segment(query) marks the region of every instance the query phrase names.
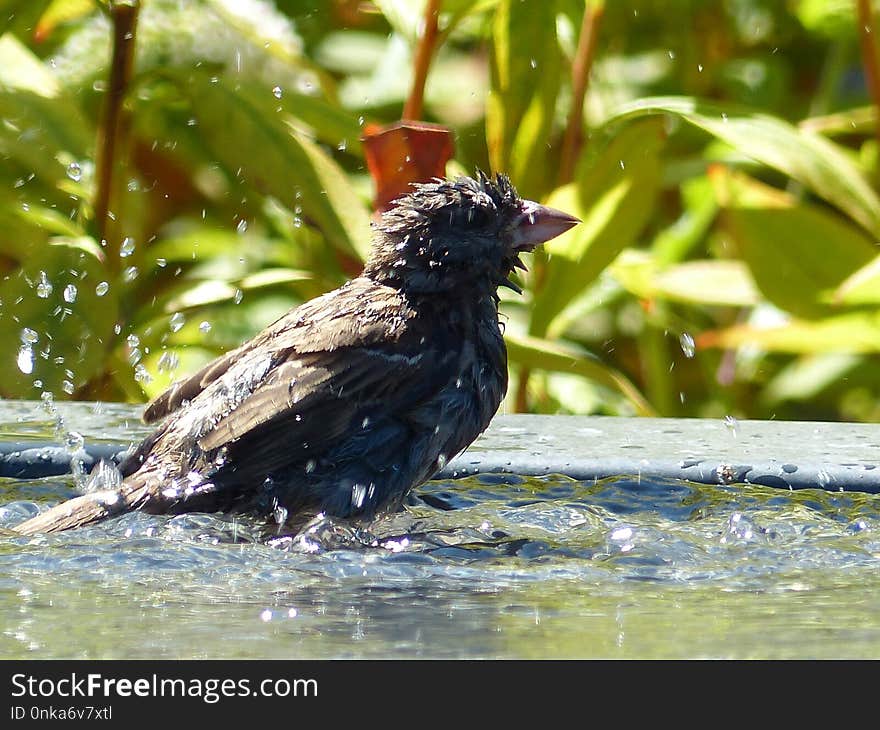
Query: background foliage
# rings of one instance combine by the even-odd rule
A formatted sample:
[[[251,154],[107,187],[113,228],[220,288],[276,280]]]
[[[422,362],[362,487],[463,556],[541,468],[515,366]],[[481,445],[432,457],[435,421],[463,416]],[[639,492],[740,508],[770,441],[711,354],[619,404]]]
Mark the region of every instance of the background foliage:
[[[620,0],[603,4],[597,0],[444,0],[439,18],[440,38],[425,89],[424,119],[451,127],[457,147],[450,174],[490,168],[508,171],[522,194],[578,214],[585,222],[532,257],[524,297],[503,297],[513,381],[506,408],[554,412],[877,420],[879,378],[874,360],[880,345],[880,214],[877,112],[880,78],[873,6],[863,0]],[[234,346],[291,307],[356,275],[368,249],[372,191],[360,141],[365,123],[397,120],[409,89],[425,4],[414,0],[276,0],[147,0],[125,3],[91,0],[0,0],[0,343],[0,396],[144,400],[226,348]],[[133,63],[121,90],[112,74],[113,36],[127,16]],[[107,116],[114,89],[118,92],[117,116]]]

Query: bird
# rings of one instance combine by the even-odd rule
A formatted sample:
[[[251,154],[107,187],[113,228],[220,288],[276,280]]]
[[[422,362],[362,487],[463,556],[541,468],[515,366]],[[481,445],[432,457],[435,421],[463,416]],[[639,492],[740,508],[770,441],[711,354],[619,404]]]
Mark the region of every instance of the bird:
[[[143,419],[156,428],[120,461],[115,479],[106,477],[108,465],[100,462],[91,473],[106,476],[87,492],[44,511],[13,528],[24,535],[55,532],[86,525],[135,510],[156,514],[195,512],[247,513],[300,527],[316,516],[367,521],[400,508],[409,492],[438,472],[487,428],[505,396],[508,380],[507,356],[499,314],[499,286],[523,294],[510,275],[525,267],[520,255],[574,227],[580,220],[564,212],[520,197],[506,174],[477,171],[474,177],[438,178],[415,184],[372,222],[372,246],[362,273],[342,286],[295,307],[244,344],[218,357],[190,376],[174,384],[145,407]]]

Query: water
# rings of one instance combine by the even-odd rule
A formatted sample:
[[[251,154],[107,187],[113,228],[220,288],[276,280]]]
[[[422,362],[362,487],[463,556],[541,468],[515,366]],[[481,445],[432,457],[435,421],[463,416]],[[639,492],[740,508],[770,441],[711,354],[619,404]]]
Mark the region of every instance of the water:
[[[58,535],[23,538],[4,529],[36,511],[36,505],[74,495],[73,476],[0,482],[0,655],[6,658],[287,658],[366,657],[859,658],[880,657],[880,499],[874,495],[736,485],[717,486],[626,477],[582,482],[563,476],[529,477],[485,474],[454,480],[437,480],[418,489],[404,512],[385,518],[366,530],[319,522],[306,536],[265,538],[265,525],[246,518],[199,514],[168,517],[131,514],[109,522]],[[58,406],[66,427],[92,443],[134,440],[147,432],[130,406]],[[53,440],[58,418],[37,405],[3,407],[0,440]]]

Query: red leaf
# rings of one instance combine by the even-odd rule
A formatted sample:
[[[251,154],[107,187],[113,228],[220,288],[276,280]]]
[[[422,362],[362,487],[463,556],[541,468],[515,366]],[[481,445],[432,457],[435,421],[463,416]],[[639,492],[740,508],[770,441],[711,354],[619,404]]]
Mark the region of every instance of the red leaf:
[[[362,141],[364,145],[366,160],[376,191],[374,206],[377,211],[386,210],[391,201],[410,190],[410,183],[427,182],[436,177],[444,177],[446,164],[454,154],[452,132],[445,126],[415,121],[400,121],[387,126],[367,125]]]

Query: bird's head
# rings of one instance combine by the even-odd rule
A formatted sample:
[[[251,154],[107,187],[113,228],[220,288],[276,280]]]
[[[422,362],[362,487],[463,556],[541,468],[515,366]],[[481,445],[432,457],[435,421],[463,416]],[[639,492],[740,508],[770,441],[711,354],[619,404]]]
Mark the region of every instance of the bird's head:
[[[506,175],[498,174],[490,178],[478,170],[476,179],[465,177],[414,185],[413,191],[398,198],[376,223],[373,250],[364,274],[377,281],[413,293],[447,292],[456,289],[472,289],[479,293],[494,293],[498,286],[506,286],[520,293],[519,287],[509,279],[514,268],[526,269],[519,256],[566,231],[580,220],[561,211],[520,198]]]

